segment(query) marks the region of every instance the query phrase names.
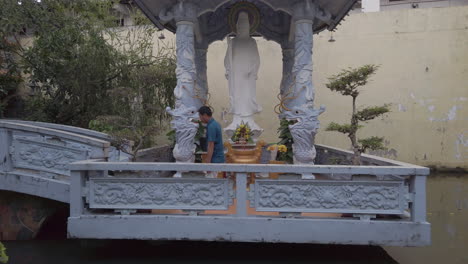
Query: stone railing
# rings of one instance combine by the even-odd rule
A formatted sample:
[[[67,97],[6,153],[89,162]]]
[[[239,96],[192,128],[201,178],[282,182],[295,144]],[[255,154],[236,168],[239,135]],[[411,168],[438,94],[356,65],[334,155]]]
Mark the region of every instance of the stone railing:
[[[273,165],[211,164],[155,163],[123,163],[83,161],[71,165],[72,178],[70,196],[71,213],[68,229],[70,237],[108,239],[130,238],[143,239],[175,239],[285,242],[310,243],[375,244],[384,245],[417,246],[430,244],[430,225],[426,221],[426,201],[425,184],[429,169],[399,162],[383,166]],[[224,171],[229,178],[209,179],[204,177],[204,171]],[[183,178],[161,178],[162,172],[182,171]],[[254,184],[248,184],[248,178],[254,174],[265,176],[279,174],[279,178],[256,178]],[[301,175],[313,173],[316,180],[302,180]]]
[[[97,159],[108,160],[111,150],[110,142],[104,140],[87,136],[82,133],[73,133],[67,130],[60,130],[61,125],[42,123],[39,127],[36,122],[29,122],[0,120],[0,190],[13,191],[65,202],[69,201],[69,164],[80,160]],[[76,129],[81,131],[84,129]]]
[[[94,140],[98,140],[108,142],[112,142],[112,138],[108,134],[88,129],[77,127],[59,124],[50,123],[34,121],[16,120],[6,119],[2,119],[0,122],[14,124],[25,125],[39,128],[39,130],[42,128],[57,131],[68,133],[71,133],[80,137],[84,137],[91,138]],[[108,150],[108,159],[111,161],[130,161],[130,155],[126,153],[119,150],[112,146],[110,146]],[[133,144],[133,142],[129,142],[129,144]]]

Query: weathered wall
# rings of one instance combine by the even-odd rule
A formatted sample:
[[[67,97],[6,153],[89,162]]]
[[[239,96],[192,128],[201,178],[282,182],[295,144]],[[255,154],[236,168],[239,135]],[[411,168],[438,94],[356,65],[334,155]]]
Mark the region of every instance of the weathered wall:
[[[349,148],[348,139],[343,135],[333,132],[326,132],[322,129],[331,121],[344,122],[348,120],[351,107],[351,99],[331,92],[324,86],[328,77],[349,66],[358,66],[370,63],[382,65],[376,75],[358,99],[359,105],[376,105],[386,103],[392,103],[392,112],[383,120],[372,121],[361,131],[360,136],[378,135],[386,137],[388,150],[379,154],[396,159],[428,166],[459,167],[468,168],[468,6],[460,7],[387,11],[375,13],[356,13],[348,17],[333,35],[336,42],[329,42],[330,35],[328,31],[315,36],[314,57],[314,78],[316,90],[316,105],[325,105],[327,110],[321,117],[322,128],[317,137],[318,143],[344,148]],[[262,61],[258,79],[257,98],[264,110],[257,118],[258,124],[265,129],[263,138],[271,142],[276,141],[278,121],[273,109],[278,102],[276,98],[281,78],[281,51],[278,44],[258,38],[258,44]],[[222,121],[223,111],[227,111],[229,105],[227,82],[224,77],[224,67],[223,62],[226,49],[226,42],[215,42],[210,46],[208,56],[208,75],[211,98],[210,102],[215,109],[215,118]],[[172,38],[166,33],[167,40]],[[223,126],[229,123],[221,122]]]

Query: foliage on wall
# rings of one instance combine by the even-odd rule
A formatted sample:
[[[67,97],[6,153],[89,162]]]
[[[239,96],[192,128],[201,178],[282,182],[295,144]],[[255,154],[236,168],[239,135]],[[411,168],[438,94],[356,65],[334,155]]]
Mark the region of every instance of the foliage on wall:
[[[358,139],[357,136],[357,131],[363,127],[360,123],[369,121],[390,112],[390,105],[386,104],[382,106],[377,106],[365,107],[359,110],[356,108],[356,100],[360,93],[360,88],[368,83],[370,78],[377,70],[379,66],[373,65],[365,65],[358,68],[351,68],[343,70],[340,73],[329,78],[329,83],[326,84],[327,88],[333,91],[338,92],[345,96],[352,96],[352,112],[350,124],[339,124],[334,122],[330,123],[326,129],[328,131],[336,131],[347,135],[351,142],[352,149],[354,153],[353,158],[353,164],[357,165],[361,165],[361,154],[370,149],[372,150],[385,149],[383,143],[385,138],[374,136],[368,138]]]

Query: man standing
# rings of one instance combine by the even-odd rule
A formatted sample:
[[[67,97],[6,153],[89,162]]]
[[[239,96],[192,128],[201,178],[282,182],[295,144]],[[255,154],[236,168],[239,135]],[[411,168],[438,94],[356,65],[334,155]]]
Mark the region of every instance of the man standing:
[[[198,111],[200,120],[207,125],[206,129],[207,153],[206,157],[204,161],[206,163],[225,163],[224,149],[222,137],[222,132],[221,127],[217,121],[212,117],[212,112],[210,108],[206,106],[202,106]]]

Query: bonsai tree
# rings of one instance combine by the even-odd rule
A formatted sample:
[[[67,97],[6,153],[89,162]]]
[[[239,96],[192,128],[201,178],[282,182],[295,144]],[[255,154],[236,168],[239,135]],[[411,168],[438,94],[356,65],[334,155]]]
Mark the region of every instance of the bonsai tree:
[[[377,70],[379,66],[373,65],[365,65],[358,68],[351,68],[343,70],[340,73],[329,78],[329,83],[325,86],[333,91],[338,92],[345,96],[350,96],[352,99],[352,112],[351,119],[349,124],[339,124],[334,122],[330,123],[326,129],[326,131],[336,131],[347,135],[351,141],[352,149],[354,153],[353,158],[353,165],[361,165],[361,154],[369,149],[374,150],[385,149],[383,143],[385,138],[374,136],[368,138],[358,139],[357,136],[357,131],[363,127],[359,122],[367,122],[385,114],[386,113],[390,112],[390,105],[386,104],[382,106],[372,106],[363,108],[358,110],[356,106],[356,100],[360,93],[359,88],[367,84],[370,78]]]

